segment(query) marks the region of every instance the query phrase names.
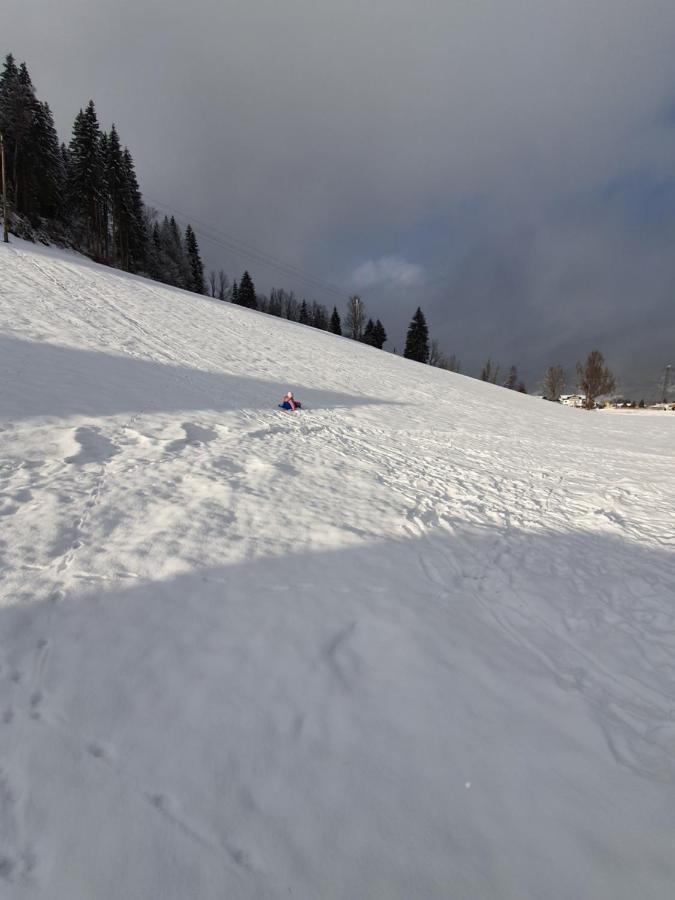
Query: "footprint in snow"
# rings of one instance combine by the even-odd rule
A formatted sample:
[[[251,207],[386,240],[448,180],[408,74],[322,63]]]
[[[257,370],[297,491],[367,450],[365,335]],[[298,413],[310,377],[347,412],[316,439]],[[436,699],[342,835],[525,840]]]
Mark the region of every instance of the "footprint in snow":
[[[122,451],[119,447],[102,434],[98,428],[79,427],[75,433],[75,440],[80,444],[80,450],[78,454],[66,458],[65,462],[69,464],[80,465],[105,462]]]
[[[197,425],[186,421],[182,426],[186,438],[172,441],[166,447],[167,453],[178,453],[183,451],[189,446],[193,445],[197,446],[211,442],[217,438],[217,433],[214,429]]]

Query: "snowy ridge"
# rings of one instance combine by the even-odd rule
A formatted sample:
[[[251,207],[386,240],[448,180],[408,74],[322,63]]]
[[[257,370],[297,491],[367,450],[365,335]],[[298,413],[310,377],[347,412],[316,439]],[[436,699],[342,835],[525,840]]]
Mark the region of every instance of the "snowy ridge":
[[[670,898],[675,877],[675,417],[609,416],[568,409],[415,363],[328,334],[99,267],[77,256],[18,243],[0,247],[0,568],[0,896],[54,900],[270,898]],[[275,406],[290,387],[308,410],[286,414]]]

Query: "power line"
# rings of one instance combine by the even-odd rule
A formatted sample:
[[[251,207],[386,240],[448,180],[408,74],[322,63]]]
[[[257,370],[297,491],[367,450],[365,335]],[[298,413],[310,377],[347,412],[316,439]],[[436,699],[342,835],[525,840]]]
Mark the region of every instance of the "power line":
[[[313,289],[327,292],[344,300],[345,292],[334,286],[292,264],[282,260],[268,252],[255,247],[228,234],[215,226],[208,224],[185,212],[146,196],[147,200],[154,206],[177,215],[194,226],[199,226],[198,230],[201,237],[225,249],[270,268],[274,269],[288,277],[297,279]]]

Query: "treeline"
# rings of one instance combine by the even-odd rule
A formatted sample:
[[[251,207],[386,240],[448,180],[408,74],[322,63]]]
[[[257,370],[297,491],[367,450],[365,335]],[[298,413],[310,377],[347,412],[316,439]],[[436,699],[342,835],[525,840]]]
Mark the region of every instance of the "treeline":
[[[9,53],[0,75],[0,133],[3,139],[7,197],[12,232],[18,236],[69,246],[85,253],[97,261],[199,293],[205,293],[204,274],[196,237],[190,225],[182,233],[173,217],[159,221],[155,211],[144,205],[130,150],[123,143],[115,125],[105,132],[99,125],[94,102],[90,101],[75,117],[69,144],[59,142],[49,104],[38,99],[26,63],[17,64]]]
[[[213,269],[209,272],[207,282],[208,292],[211,297],[230,302],[274,316],[303,324],[338,335],[349,337],[382,349],[387,337],[384,327],[378,318],[375,322],[370,318],[363,325],[365,306],[359,297],[353,296],[349,300],[345,318],[346,324],[344,332],[341,317],[335,305],[330,313],[326,306],[314,300],[299,299],[294,292],[281,288],[272,288],[269,295],[256,291],[253,281],[248,271],[244,272],[239,282],[235,281],[230,284],[227,274],[222,269],[217,272]],[[358,309],[358,314],[354,317],[353,308]]]

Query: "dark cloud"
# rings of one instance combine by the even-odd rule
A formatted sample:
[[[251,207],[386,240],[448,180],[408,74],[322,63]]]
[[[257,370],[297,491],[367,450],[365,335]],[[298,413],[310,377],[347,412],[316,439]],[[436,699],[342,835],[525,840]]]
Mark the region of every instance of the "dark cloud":
[[[658,0],[569,0],[564,4],[543,4],[534,0],[440,0],[319,3],[314,0],[252,0],[248,2],[148,0],[58,0],[4,0],[3,35],[6,47],[28,63],[41,96],[51,101],[63,137],[77,109],[93,95],[104,123],[115,121],[135,155],[145,195],[266,250],[349,290],[361,275],[368,304],[398,336],[419,301],[440,340],[474,367],[485,352],[520,364],[531,380],[551,356],[577,356],[595,341],[624,368],[626,381],[641,381],[675,354],[675,306],[672,301],[675,203],[675,5]],[[263,287],[292,281],[272,268],[203,239],[207,260],[236,274],[248,264]],[[307,291],[330,303],[335,296]]]

